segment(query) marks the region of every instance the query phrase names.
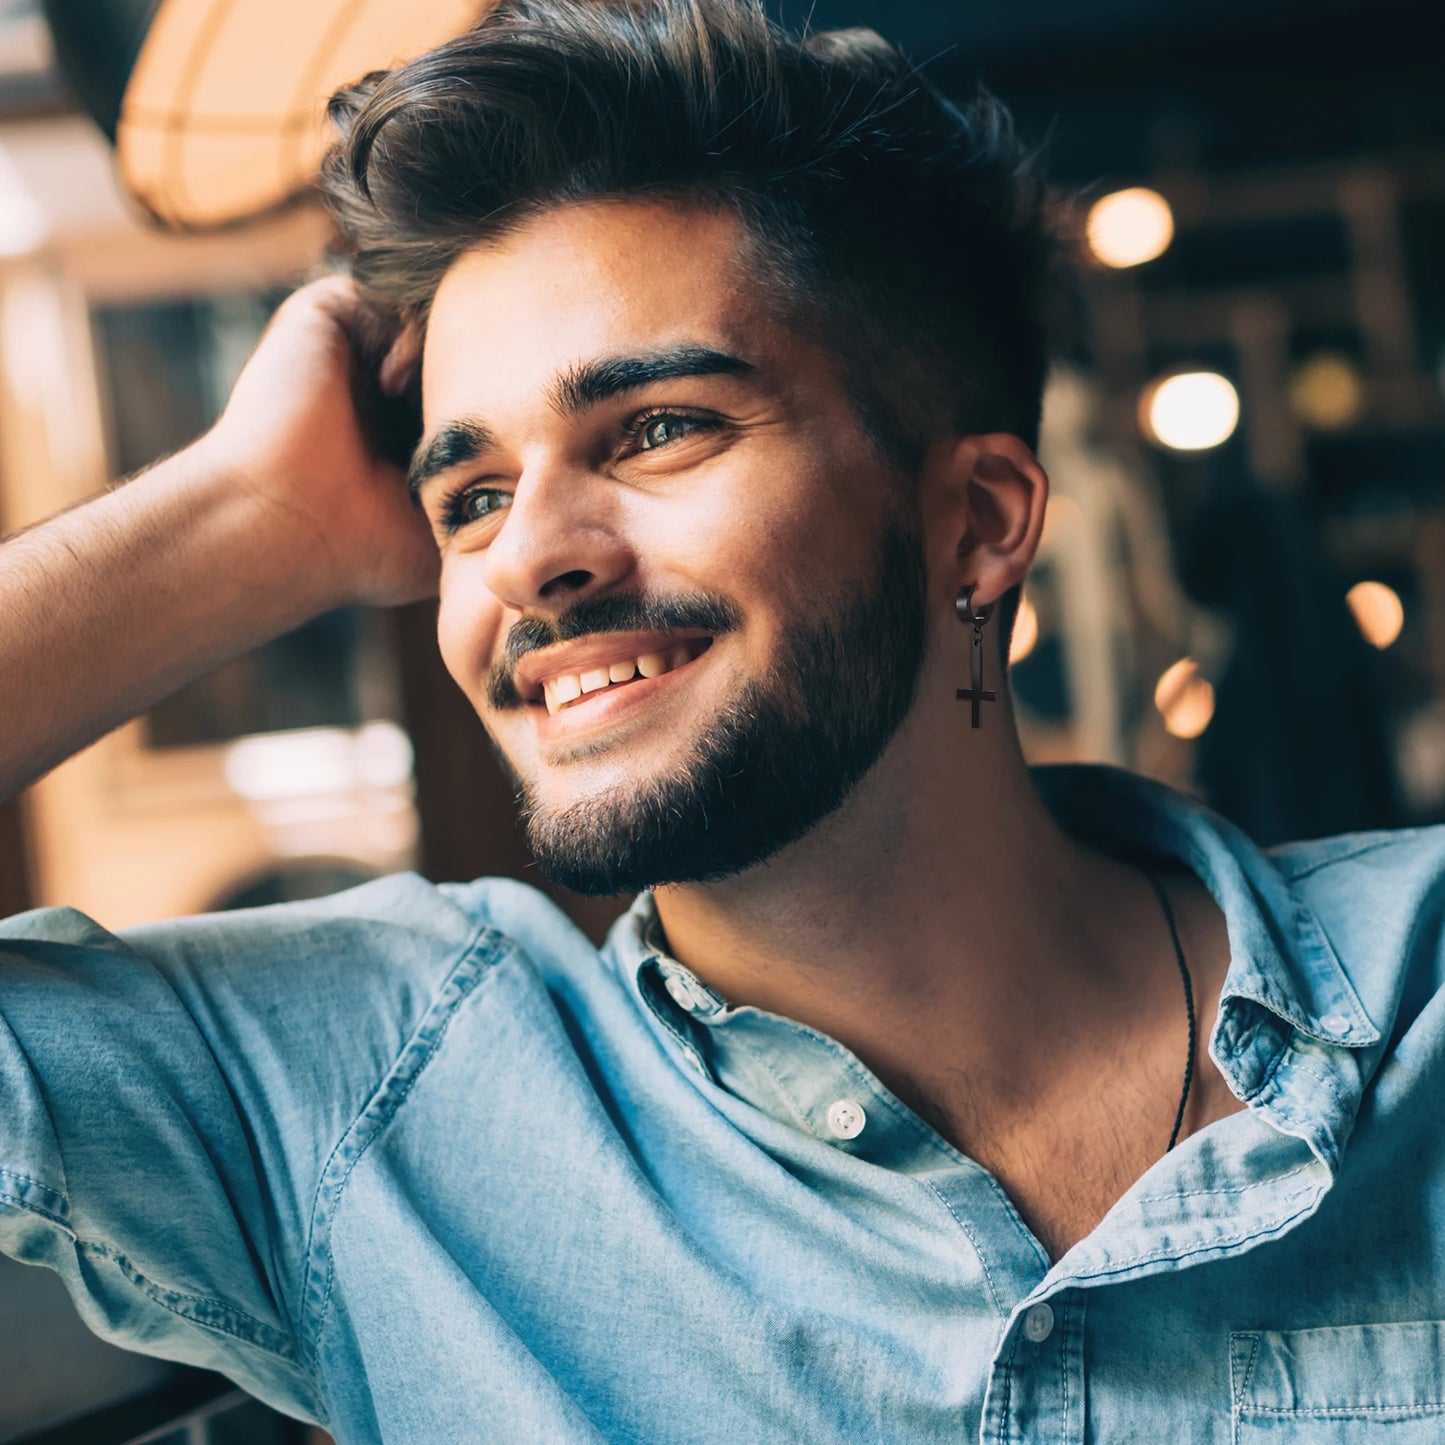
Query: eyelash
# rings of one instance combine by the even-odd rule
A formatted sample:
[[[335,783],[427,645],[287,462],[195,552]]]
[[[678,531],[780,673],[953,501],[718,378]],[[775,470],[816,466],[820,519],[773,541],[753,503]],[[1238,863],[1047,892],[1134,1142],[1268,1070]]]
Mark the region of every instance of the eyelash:
[[[473,496],[501,494],[500,489],[473,486],[467,483],[462,483],[443,495],[440,505],[440,529],[447,536],[484,517],[469,517],[465,515],[466,504]],[[719,423],[708,418],[667,408],[655,408],[637,414],[622,426],[623,440],[635,445],[651,423],[663,418],[682,422],[696,429],[703,430],[715,429]],[[662,449],[659,445],[643,449],[650,451]]]

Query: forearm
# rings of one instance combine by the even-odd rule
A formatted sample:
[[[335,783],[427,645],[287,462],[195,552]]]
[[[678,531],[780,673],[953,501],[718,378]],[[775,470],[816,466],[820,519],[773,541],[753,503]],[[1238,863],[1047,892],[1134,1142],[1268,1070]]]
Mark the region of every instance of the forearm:
[[[194,679],[339,603],[315,558],[277,510],[261,505],[195,446],[113,491],[0,543],[0,799],[14,794],[68,757]]]

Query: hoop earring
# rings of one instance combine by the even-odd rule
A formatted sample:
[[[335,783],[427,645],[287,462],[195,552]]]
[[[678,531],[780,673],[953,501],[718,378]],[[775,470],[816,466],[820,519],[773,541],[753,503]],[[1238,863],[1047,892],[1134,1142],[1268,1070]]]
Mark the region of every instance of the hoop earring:
[[[983,690],[983,627],[992,615],[995,604],[982,605],[975,611],[971,600],[978,584],[966,584],[957,596],[955,605],[958,618],[965,625],[973,628],[971,655],[971,688],[956,690],[957,700],[969,700],[972,704],[972,727],[976,729],[981,726],[981,703],[985,701],[993,702],[997,700],[996,692]]]

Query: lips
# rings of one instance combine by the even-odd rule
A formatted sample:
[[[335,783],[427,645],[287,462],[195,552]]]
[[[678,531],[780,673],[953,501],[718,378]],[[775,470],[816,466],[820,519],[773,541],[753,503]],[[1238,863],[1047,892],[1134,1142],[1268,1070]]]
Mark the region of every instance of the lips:
[[[528,703],[544,704],[551,714],[596,692],[623,687],[641,678],[650,680],[692,660],[712,642],[710,634],[677,632],[673,633],[622,633],[598,636],[528,654],[515,671],[516,692]]]
[[[587,696],[628,685],[638,678],[650,679],[685,665],[706,647],[708,638],[692,642],[680,642],[665,651],[654,651],[571,673],[567,673],[548,678],[543,683],[543,697],[549,713],[554,714]]]

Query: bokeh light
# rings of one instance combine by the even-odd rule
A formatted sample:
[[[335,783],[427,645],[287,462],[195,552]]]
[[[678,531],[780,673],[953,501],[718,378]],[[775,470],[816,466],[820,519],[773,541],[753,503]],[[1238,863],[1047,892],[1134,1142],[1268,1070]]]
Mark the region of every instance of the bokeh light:
[[[1015,664],[1030,655],[1037,643],[1039,634],[1039,625],[1037,611],[1026,595],[1021,595],[1010,643],[1009,664]]]
[[[1215,707],[1215,694],[1211,683],[1201,675],[1198,665],[1193,659],[1186,657],[1175,663],[1163,673],[1156,684],[1154,700],[1169,734],[1184,739],[1192,739],[1203,733],[1212,719]]]
[[[1400,596],[1388,585],[1375,581],[1361,581],[1349,590],[1346,600],[1364,637],[1370,644],[1379,649],[1387,648],[1395,642],[1403,628],[1404,610]]]
[[[1348,426],[1359,418],[1364,409],[1364,384],[1358,368],[1348,357],[1338,353],[1320,352],[1309,358],[1296,370],[1289,383],[1290,402],[1297,415],[1310,426],[1320,430],[1332,430]]]
[[[1155,381],[1145,388],[1139,402],[1139,421],[1144,433],[1159,445],[1178,451],[1199,451],[1219,446],[1234,433],[1239,419],[1239,399],[1233,384],[1222,375],[1207,370],[1178,373]]]
[[[1167,201],[1155,191],[1141,187],[1122,190],[1102,197],[1091,207],[1086,222],[1086,237],[1092,254],[1104,265],[1115,268],[1125,268],[1142,264],[1158,257],[1170,244],[1174,231],[1173,215]]]
[[[46,238],[47,226],[43,208],[28,188],[17,167],[0,142],[0,257],[20,257],[38,249]]]

